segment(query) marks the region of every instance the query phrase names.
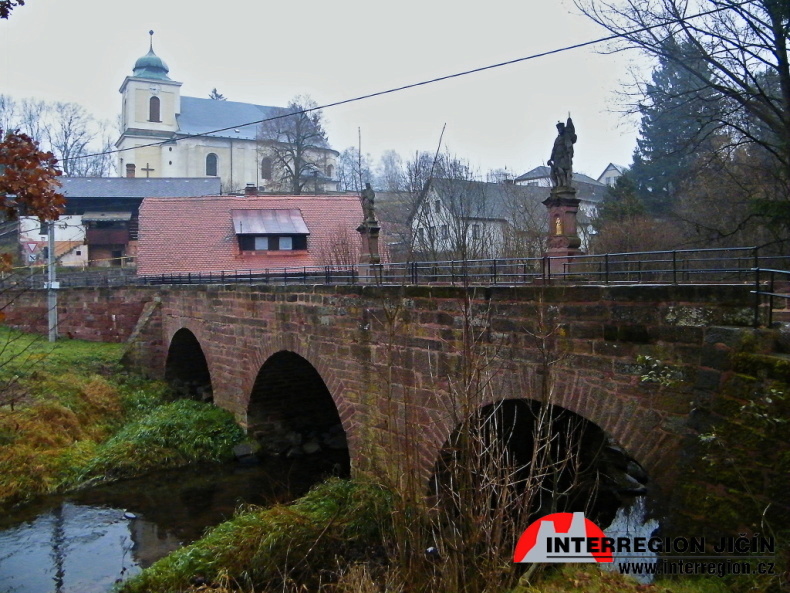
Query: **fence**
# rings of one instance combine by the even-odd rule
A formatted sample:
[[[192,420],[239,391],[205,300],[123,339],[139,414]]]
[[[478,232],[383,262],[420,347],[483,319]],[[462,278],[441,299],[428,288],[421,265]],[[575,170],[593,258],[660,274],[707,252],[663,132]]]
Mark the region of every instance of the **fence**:
[[[691,284],[695,283],[752,282],[755,268],[790,269],[790,256],[761,255],[756,247],[740,248],[661,251],[576,256],[567,258],[508,258],[459,261],[400,262],[370,265],[320,266],[271,269],[197,272],[139,276],[138,281],[145,284],[256,283],[285,285],[298,284],[345,285],[362,284],[401,285],[516,285],[560,283],[631,284]]]
[[[488,285],[515,286],[537,284],[674,284],[753,283],[755,298],[755,324],[759,323],[760,310],[773,307],[775,298],[789,296],[776,292],[775,277],[785,275],[790,279],[790,256],[763,254],[755,247],[618,253],[554,258],[509,258],[457,261],[394,262],[385,264],[295,267],[274,269],[191,272],[141,276],[128,269],[108,268],[94,271],[60,275],[59,282],[60,287],[247,283],[275,285],[447,285],[451,286]],[[10,288],[43,288],[47,278],[40,273],[15,273],[0,279],[0,290]],[[769,311],[767,323],[773,322]]]

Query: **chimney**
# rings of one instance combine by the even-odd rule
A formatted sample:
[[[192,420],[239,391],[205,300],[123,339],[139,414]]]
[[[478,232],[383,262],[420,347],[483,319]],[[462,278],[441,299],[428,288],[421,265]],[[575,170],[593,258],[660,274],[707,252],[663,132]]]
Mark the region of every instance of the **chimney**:
[[[245,192],[244,192],[246,196],[254,196],[258,195],[258,189],[256,185],[252,183],[247,183],[245,188]]]

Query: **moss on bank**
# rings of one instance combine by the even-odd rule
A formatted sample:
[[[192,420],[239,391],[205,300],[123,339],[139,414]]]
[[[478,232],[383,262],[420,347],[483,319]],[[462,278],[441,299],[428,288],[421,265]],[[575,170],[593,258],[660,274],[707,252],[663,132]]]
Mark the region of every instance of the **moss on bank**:
[[[333,580],[334,571],[344,570],[351,559],[360,561],[379,556],[384,536],[388,528],[386,519],[390,508],[387,491],[366,482],[330,479],[291,505],[277,505],[266,509],[248,508],[238,513],[235,518],[212,529],[198,542],[174,552],[125,584],[121,590],[128,593],[186,591],[195,579],[205,579],[208,583],[231,582],[243,590],[265,591],[270,590],[282,591],[296,583],[306,591],[318,591],[322,581]]]
[[[442,557],[421,565],[422,574],[413,573],[418,564],[401,565],[402,559],[390,553],[394,548],[393,514],[396,495],[383,487],[363,480],[342,480],[333,478],[315,488],[303,498],[290,505],[240,509],[235,518],[212,529],[200,540],[169,555],[124,584],[120,593],[195,593],[203,591],[253,593],[310,591],[326,593],[366,593],[394,591],[432,592],[449,590],[470,593],[566,593],[578,591],[606,593],[711,593],[768,591],[775,581],[750,577],[666,579],[651,585],[640,584],[631,578],[591,565],[544,565],[542,570],[508,590],[486,585],[467,587],[460,582],[450,586],[442,580]],[[524,568],[506,559],[510,571]],[[415,547],[411,552],[416,556],[424,556],[424,551]]]
[[[190,401],[168,402],[168,390],[163,383],[144,380],[124,372],[119,365],[123,345],[64,340],[51,344],[40,336],[23,334],[2,328],[0,332],[0,505],[18,503],[39,495],[71,489],[84,483],[140,475],[152,469],[173,467],[200,460],[220,460],[231,456],[233,446],[245,437],[229,413],[212,406]]]

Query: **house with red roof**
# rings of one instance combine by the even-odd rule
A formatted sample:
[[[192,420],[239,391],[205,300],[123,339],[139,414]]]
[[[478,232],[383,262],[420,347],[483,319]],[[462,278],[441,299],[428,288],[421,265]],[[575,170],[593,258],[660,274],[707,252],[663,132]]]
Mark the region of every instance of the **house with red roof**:
[[[356,229],[364,219],[359,196],[315,195],[311,196],[275,195],[229,196],[146,198],[140,207],[137,273],[142,276],[166,274],[247,270],[261,271],[292,267],[357,264],[359,260],[361,241]]]

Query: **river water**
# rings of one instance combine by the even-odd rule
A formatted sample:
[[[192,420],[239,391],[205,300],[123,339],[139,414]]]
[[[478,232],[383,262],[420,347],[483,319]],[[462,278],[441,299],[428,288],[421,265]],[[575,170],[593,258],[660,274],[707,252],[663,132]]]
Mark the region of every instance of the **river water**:
[[[53,496],[0,516],[0,593],[103,593],[174,550],[199,538],[207,528],[232,517],[239,505],[245,503],[264,505],[288,501],[302,494],[325,473],[326,464],[319,465],[305,457],[292,461],[275,458],[256,465],[233,464],[204,466],[156,473],[145,477],[92,488],[65,496]]]

